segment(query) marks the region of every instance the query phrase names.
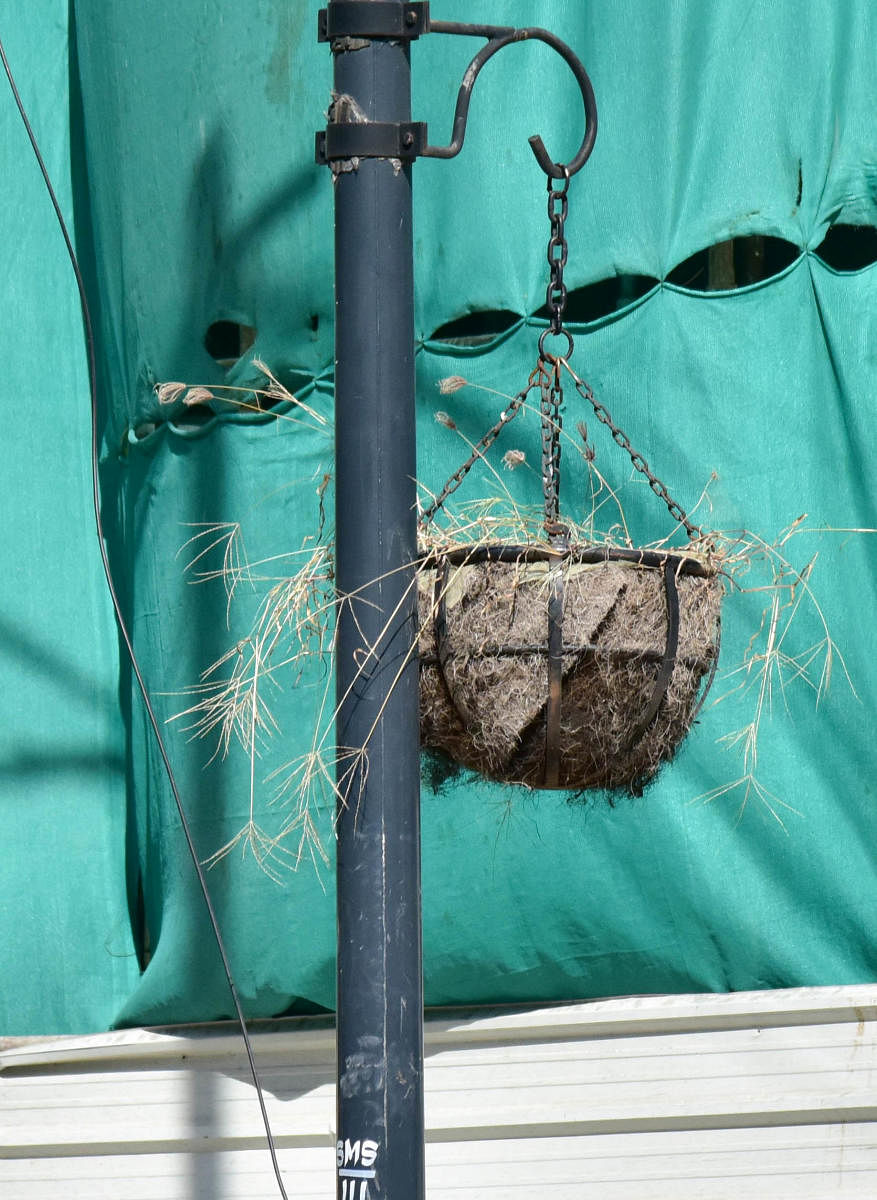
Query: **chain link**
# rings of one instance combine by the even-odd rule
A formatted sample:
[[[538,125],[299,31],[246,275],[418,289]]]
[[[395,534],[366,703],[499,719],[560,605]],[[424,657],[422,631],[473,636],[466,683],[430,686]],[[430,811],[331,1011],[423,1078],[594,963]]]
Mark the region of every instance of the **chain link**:
[[[568,192],[570,177],[568,169],[564,166],[560,188],[553,187],[555,181],[549,176],[547,181],[548,199],[548,211],[551,233],[547,249],[547,258],[550,269],[550,277],[546,292],[546,304],[550,317],[550,331],[557,336],[563,329],[563,317],[567,296],[567,291],[562,275],[568,259],[568,246],[565,236],[565,222],[568,212]]]
[[[422,526],[428,524],[451,494],[455,492],[471,469],[490,447],[507,424],[517,415],[530,393],[534,388],[543,386],[544,369],[541,359],[539,364],[531,373],[526,387],[513,398],[496,423],[475,445],[472,453],[469,458],[448,480],[433,502],[423,513],[419,521]]]
[[[577,391],[581,397],[590,403],[598,420],[608,428],[614,441],[629,455],[633,468],[645,476],[653,493],[665,503],[672,518],[681,525],[692,540],[704,535],[702,528],[692,523],[684,509],[673,499],[665,485],[651,470],[645,458],[635,450],[625,432],[614,423],[608,409],[596,399],[589,385],[578,377],[567,362],[567,368],[572,376]]]

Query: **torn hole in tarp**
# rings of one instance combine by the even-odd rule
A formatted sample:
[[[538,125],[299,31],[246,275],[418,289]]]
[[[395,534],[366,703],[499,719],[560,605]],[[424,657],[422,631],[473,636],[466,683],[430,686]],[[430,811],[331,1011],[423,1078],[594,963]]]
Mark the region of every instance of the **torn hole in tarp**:
[[[730,291],[760,283],[784,272],[802,253],[800,247],[784,239],[769,235],[756,234],[723,241],[703,249],[690,256],[668,273],[665,280],[674,286],[696,292]]]
[[[568,291],[564,313],[565,322],[572,324],[588,324],[625,309],[636,303],[660,284],[658,279],[650,276],[630,274],[609,276],[611,277]],[[535,318],[543,320],[551,319],[546,304],[533,314]]]
[[[426,340],[464,348],[481,349],[496,342],[523,321],[521,315],[510,310],[492,310],[471,311],[453,319],[436,328]]]
[[[212,323],[206,330],[203,341],[205,351],[220,365],[228,369],[253,347],[257,336],[257,330],[253,325],[228,319],[220,319]]]
[[[877,261],[877,226],[866,224],[862,225],[839,223],[830,226],[822,242],[812,251],[822,262],[839,273],[853,273],[870,266]]]

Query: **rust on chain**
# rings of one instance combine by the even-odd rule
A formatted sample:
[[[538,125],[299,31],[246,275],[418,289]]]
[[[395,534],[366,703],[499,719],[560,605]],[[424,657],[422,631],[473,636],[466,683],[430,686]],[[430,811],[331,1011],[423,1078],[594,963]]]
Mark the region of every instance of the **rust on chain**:
[[[560,362],[556,359],[550,364],[543,359],[542,365],[544,373],[540,393],[542,467],[542,477],[544,504],[544,527],[549,539],[566,538],[569,533],[569,528],[560,521],[559,508],[562,416],[563,391],[560,382]]]

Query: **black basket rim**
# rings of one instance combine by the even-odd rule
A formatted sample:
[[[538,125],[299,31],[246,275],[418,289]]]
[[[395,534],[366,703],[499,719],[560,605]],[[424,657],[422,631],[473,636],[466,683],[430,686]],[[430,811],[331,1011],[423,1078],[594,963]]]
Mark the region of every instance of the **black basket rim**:
[[[718,568],[712,564],[674,549],[661,550],[575,543],[552,546],[500,543],[490,544],[474,543],[428,551],[419,557],[418,566],[423,569],[432,569],[444,564],[455,566],[479,565],[487,562],[506,563],[544,563],[561,564],[566,562],[592,564],[604,562],[626,562],[650,569],[661,569],[667,564],[672,565],[678,574],[709,578],[718,574]]]

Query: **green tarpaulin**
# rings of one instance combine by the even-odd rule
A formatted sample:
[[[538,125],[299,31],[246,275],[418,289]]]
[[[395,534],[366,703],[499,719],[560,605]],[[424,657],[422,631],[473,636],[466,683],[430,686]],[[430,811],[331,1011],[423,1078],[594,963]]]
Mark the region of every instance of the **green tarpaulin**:
[[[570,188],[568,285],[574,297],[575,366],[676,496],[712,529],[748,529],[770,543],[805,512],[809,516],[782,551],[799,572],[816,558],[781,653],[788,656],[759,724],[757,778],[768,796],[735,788],[705,804],[702,797],[743,775],[742,745],[717,742],[753,722],[770,593],[732,591],[725,606],[721,673],[699,723],[677,757],[641,799],[527,792],[425,769],[422,805],[425,987],[427,1004],[545,1001],[634,993],[734,990],[866,981],[874,978],[875,836],[875,555],[874,528],[877,166],[877,18],[868,0],[711,0],[497,3],[443,0],[435,18],[545,25],[569,43],[591,72],[601,119],[595,153]],[[99,331],[103,501],[112,558],[148,684],[163,721],[190,707],[201,672],[246,637],[261,599],[320,525],[320,489],[332,463],[332,181],[313,161],[313,138],[330,100],[331,54],[316,42],[316,5],[276,0],[244,6],[219,0],[69,6],[54,0],[21,17],[6,3],[0,30],[82,255]],[[0,1030],[12,1035],[229,1016],[230,1002],[162,767],[117,645],[89,512],[89,422],[83,338],[69,263],[10,95],[0,110],[6,180],[0,205],[6,251],[4,506],[0,832]],[[534,367],[547,279],[545,181],[525,142],[536,131],[559,160],[581,142],[581,102],[569,69],[544,46],[508,47],[478,77],[463,154],[414,165],[419,476],[435,492],[491,424]],[[240,846],[208,874],[247,1013],[263,1016],[334,1004],[334,893],[331,867],[309,862],[273,881]],[[249,820],[252,762],[242,747],[192,738],[181,719],[166,729],[200,854],[209,857]],[[278,728],[254,761],[255,818],[271,836],[288,816],[275,786],[310,747],[326,685],[325,663],[313,659],[266,696]],[[412,46],[416,113],[437,143],[448,139],[458,81],[481,42],[430,35]],[[567,396],[567,430],[587,421],[597,467],[620,494],[634,539],[648,543],[673,529],[664,509],[576,397]],[[461,504],[506,486],[521,503],[540,503],[538,420],[526,413],[456,496]],[[156,383],[246,387],[264,381],[256,357],[313,410],[253,415],[210,398],[202,407],[158,403]],[[204,546],[203,531],[237,522],[253,569],[229,602],[220,578],[194,585],[186,565]],[[709,249],[734,239],[762,261],[753,284],[740,264],[722,290],[702,290]],[[589,472],[565,451],[562,501],[573,516],[589,509]],[[239,361],[204,338],[219,321],[257,331]],[[474,311],[495,339],[463,346],[432,336]],[[331,859],[331,795],[314,795],[314,818]],[[829,689],[819,689],[826,645],[820,611],[837,647]],[[455,374],[479,385],[442,395],[437,381]],[[506,449],[522,450],[527,464],[510,474],[499,465]],[[750,675],[731,674],[759,630]],[[222,544],[195,567],[220,566]],[[145,925],[152,958],[141,971]]]

